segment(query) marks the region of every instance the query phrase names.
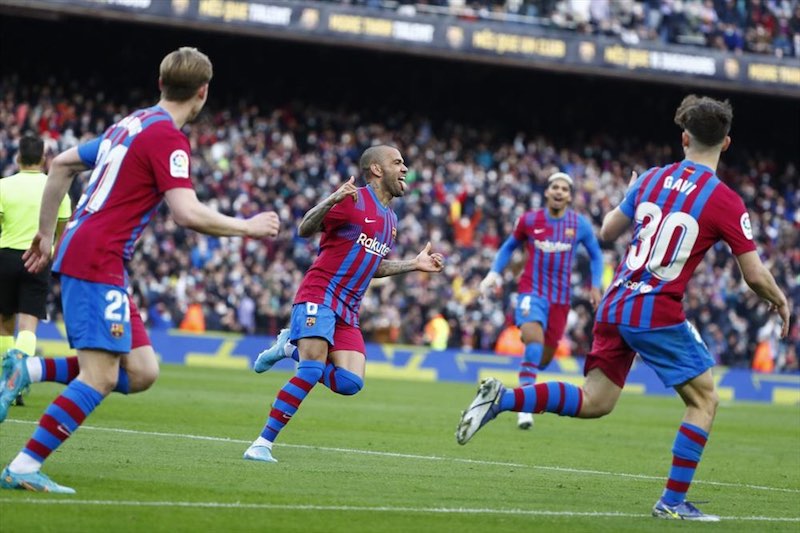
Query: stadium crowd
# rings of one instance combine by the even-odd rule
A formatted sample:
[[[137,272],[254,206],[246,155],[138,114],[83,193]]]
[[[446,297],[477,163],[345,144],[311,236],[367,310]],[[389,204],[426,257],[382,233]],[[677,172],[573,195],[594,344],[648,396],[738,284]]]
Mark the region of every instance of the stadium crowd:
[[[515,281],[524,257],[515,255],[515,268],[506,269],[503,301],[478,299],[478,283],[489,268],[496,250],[523,211],[542,205],[546,177],[558,168],[575,177],[574,206],[598,227],[604,214],[621,201],[630,173],[682,158],[674,147],[603,135],[557,146],[543,134],[520,133],[511,137],[457,123],[438,123],[398,112],[378,122],[364,119],[361,113],[295,104],[268,110],[252,105],[211,109],[186,129],[193,150],[192,175],[200,200],[227,214],[248,216],[269,205],[280,213],[283,228],[278,238],[261,242],[239,238],[212,238],[178,228],[163,209],[144,232],[129,268],[134,297],[149,327],[274,334],[288,322],[294,292],[316,253],[317,241],[299,238],[294,228],[304,212],[351,175],[358,175],[357,160],[364,147],[377,142],[397,145],[408,163],[410,192],[394,204],[400,222],[393,258],[413,257],[429,239],[447,258],[446,275],[433,276],[415,273],[396,279],[375,279],[363,302],[361,322],[367,341],[422,344],[426,318],[441,313],[450,324],[449,347],[491,351],[504,328],[511,323]],[[800,329],[796,321],[788,339],[777,343],[775,319],[745,286],[726,245],[712,249],[691,284],[686,311],[721,364],[746,368],[761,345],[770,348],[777,370],[797,370]],[[0,170],[5,177],[15,171],[16,142],[27,129],[45,136],[49,157],[98,133],[136,107],[149,105],[138,92],[122,103],[107,100],[106,95],[57,85],[25,86],[10,76],[0,80]],[[795,318],[800,304],[800,177],[794,164],[747,157],[733,164],[724,157],[718,174],[742,195],[752,215],[755,238],[763,258],[793,303]],[[574,295],[567,333],[572,354],[585,354],[590,344],[592,314],[587,299],[588,257],[579,257],[573,278]],[[605,245],[607,284],[623,252],[623,239],[615,245]],[[51,300],[51,317],[59,318],[58,284]],[[76,201],[86,176],[77,181],[71,194]]]
[[[619,39],[629,44],[652,41],[674,44],[702,46],[739,53],[743,52],[800,58],[800,2],[796,0],[403,0],[395,1],[373,0],[331,0],[336,2],[373,7],[397,7],[399,12],[411,15],[418,13],[435,13],[470,20],[492,20],[532,24]]]

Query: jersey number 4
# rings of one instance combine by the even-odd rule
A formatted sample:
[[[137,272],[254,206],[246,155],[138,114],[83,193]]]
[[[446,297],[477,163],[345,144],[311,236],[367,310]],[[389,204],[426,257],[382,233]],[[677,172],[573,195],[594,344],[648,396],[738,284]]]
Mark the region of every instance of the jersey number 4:
[[[699,225],[692,216],[684,212],[672,212],[663,217],[663,212],[657,204],[650,202],[640,203],[635,212],[635,221],[642,226],[636,238],[629,249],[625,266],[632,271],[639,270],[643,266],[657,278],[668,283],[679,276],[699,235]],[[675,241],[671,254],[667,257],[670,244]]]

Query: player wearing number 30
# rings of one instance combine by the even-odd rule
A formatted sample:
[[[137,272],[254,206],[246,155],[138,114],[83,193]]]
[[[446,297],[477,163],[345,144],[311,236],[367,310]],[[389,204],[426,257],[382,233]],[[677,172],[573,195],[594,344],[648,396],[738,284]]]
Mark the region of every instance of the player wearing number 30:
[[[111,391],[127,393],[143,391],[152,385],[158,376],[158,363],[138,311],[127,295],[128,280],[125,266],[142,231],[165,198],[176,223],[207,234],[275,237],[280,226],[276,213],[262,213],[246,220],[221,215],[200,203],[191,185],[189,142],[179,128],[197,116],[206,101],[213,68],[208,58],[195,49],[184,47],[167,55],[161,63],[159,82],[162,98],[156,106],[134,112],[109,128],[101,137],[58,155],[53,162],[42,198],[38,232],[24,257],[28,270],[39,271],[49,262],[58,206],[77,172],[94,168],[85,191],[58,245],[53,271],[60,275],[64,316],[69,344],[77,350],[79,373],[46,410],[31,438],[0,476],[0,487],[50,492],[73,493],[73,489],[56,484],[40,472],[41,465],[81,424]]]
[[[612,411],[620,395],[636,352],[654,370],[665,386],[675,388],[687,408],[672,449],[673,456],[665,491],[652,509],[653,516],[670,519],[716,521],[719,517],[704,514],[685,499],[709,435],[718,401],[711,369],[714,361],[695,329],[686,321],[681,303],[689,280],[708,249],[722,239],[732,248],[747,284],[775,310],[783,320],[782,336],[787,334],[790,319],[787,300],[755,250],[749,218],[742,200],[714,174],[722,151],[729,147],[732,110],[729,103],[692,95],[685,98],[676,112],[675,121],[683,130],[684,161],[647,171],[632,183],[621,205],[606,215],[599,236],[605,241],[616,240],[633,222],[633,235],[626,257],[598,308],[593,344],[585,364],[586,379],[582,388],[566,383],[544,383],[531,387],[507,391],[492,377],[482,384],[479,393],[457,427],[457,441],[464,445],[478,429],[502,411],[547,412],[582,418],[597,418]]]

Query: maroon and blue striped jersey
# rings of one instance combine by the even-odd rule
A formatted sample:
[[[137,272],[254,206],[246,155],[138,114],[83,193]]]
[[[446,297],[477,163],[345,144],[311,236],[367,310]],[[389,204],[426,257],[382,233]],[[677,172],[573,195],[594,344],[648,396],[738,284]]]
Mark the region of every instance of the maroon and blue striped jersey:
[[[323,220],[319,255],[303,278],[293,303],[311,302],[324,305],[332,309],[345,322],[356,327],[360,324],[358,314],[362,298],[380,263],[390,252],[396,237],[397,216],[391,209],[382,205],[372,188],[368,186],[357,189],[357,200],[347,197],[330,209]]]
[[[519,218],[512,237],[519,243],[526,243],[528,255],[525,267],[518,283],[519,294],[531,293],[552,303],[570,304],[573,257],[578,243],[582,244],[589,253],[591,261],[592,286],[600,288],[603,265],[601,250],[588,220],[571,209],[567,209],[564,215],[558,218],[551,217],[546,208],[527,212]]]
[[[629,190],[620,206],[621,211],[634,221],[633,235],[626,255],[616,272],[614,280],[601,301],[597,313],[597,321],[635,327],[652,328],[674,325],[685,321],[682,301],[689,280],[708,249],[723,239],[737,256],[755,250],[749,216],[741,198],[722,182],[711,168],[686,160],[663,167],[650,169],[639,177]]]
[[[59,242],[52,271],[85,280],[120,286],[126,285],[125,262],[131,258],[137,239],[158,208],[166,191],[175,188],[193,188],[190,176],[190,148],[186,136],[177,129],[170,115],[162,108],[156,106],[136,111],[110,127],[103,135],[78,147],[78,152],[85,165],[94,169],[87,186]]]

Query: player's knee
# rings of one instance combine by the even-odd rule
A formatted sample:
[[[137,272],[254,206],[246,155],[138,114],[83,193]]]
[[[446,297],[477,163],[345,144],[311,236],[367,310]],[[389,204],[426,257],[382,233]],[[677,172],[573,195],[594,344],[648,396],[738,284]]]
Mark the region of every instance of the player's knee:
[[[324,371],[322,366],[317,361],[311,361],[301,360],[297,367],[296,374],[299,378],[309,383],[315,384],[322,378]]]
[[[150,388],[156,381],[159,375],[159,368],[157,364],[153,366],[148,366],[139,370],[135,375],[130,377],[131,384],[130,391],[132,393],[141,392]]]
[[[142,392],[150,388],[156,381],[159,376],[159,364],[154,352],[151,350],[141,349],[127,358],[124,366],[129,382],[129,393],[133,393]]]
[[[719,396],[715,388],[702,396],[702,400],[701,407],[712,419],[715,415],[719,404]]]
[[[584,392],[583,402],[578,416],[581,418],[599,418],[611,413],[615,407],[616,399],[600,396],[592,397]]]
[[[362,378],[350,372],[346,373],[350,375],[341,375],[342,373],[341,368],[337,376],[336,387],[335,392],[342,395],[348,395],[348,396],[357,394],[363,387],[364,383]]]

